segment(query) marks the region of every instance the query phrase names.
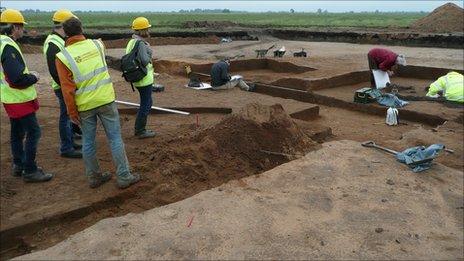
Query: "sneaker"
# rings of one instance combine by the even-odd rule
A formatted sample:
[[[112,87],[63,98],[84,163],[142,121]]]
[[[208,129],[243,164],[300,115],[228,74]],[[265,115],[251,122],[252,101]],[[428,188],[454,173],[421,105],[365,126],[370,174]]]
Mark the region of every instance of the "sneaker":
[[[255,91],[256,87],[256,84],[252,83],[251,84],[250,82],[248,91],[251,92]]]
[[[37,168],[37,169],[35,172],[31,173],[24,173],[22,177],[24,182],[32,183],[41,182],[46,182],[52,179],[53,178],[53,174],[49,173],[45,173],[42,168]]]
[[[151,130],[144,130],[144,131],[137,134],[135,135],[140,139],[142,139],[154,137],[156,136],[156,132],[155,132]]]
[[[124,180],[118,179],[117,182],[118,186],[120,189],[124,189],[140,181],[140,175],[138,173],[134,173],[130,175],[130,178]]]
[[[92,188],[96,188],[111,180],[112,176],[113,175],[109,172],[105,172],[102,174],[94,175],[88,179],[89,181],[89,187]]]
[[[13,164],[12,170],[11,172],[12,176],[16,177],[20,177],[22,176],[24,172],[24,168],[19,166],[15,164]]]
[[[74,150],[69,152],[63,153],[60,154],[61,157],[70,158],[82,158],[82,152],[81,152],[77,150]]]

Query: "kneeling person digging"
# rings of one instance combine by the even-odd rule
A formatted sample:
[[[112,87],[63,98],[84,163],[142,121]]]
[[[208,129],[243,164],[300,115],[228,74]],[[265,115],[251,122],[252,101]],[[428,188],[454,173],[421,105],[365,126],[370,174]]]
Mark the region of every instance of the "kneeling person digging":
[[[242,90],[249,91],[254,91],[255,87],[254,84],[247,85],[241,76],[237,76],[231,77],[229,73],[230,59],[225,59],[220,61],[214,64],[213,65],[210,73],[211,77],[211,85],[213,88],[213,90],[225,90],[234,88],[235,86],[239,86]]]
[[[111,172],[102,173],[96,156],[96,140],[97,118],[99,118],[104,128],[105,133],[110,145],[113,161],[116,165],[117,183],[120,188],[126,188],[140,180],[139,174],[130,174],[129,165],[122,139],[118,112],[115,102],[115,93],[105,60],[104,47],[102,41],[86,39],[83,34],[81,22],[76,18],[70,18],[63,23],[63,28],[67,38],[64,49],[56,55],[56,65],[67,110],[71,120],[75,123],[81,125],[83,144],[82,151],[86,174],[91,188],[98,187],[111,179]]]

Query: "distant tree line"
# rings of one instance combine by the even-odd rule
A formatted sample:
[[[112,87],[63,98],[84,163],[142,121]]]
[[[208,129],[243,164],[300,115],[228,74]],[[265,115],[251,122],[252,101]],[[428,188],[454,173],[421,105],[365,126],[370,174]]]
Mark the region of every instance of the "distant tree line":
[[[247,11],[235,11],[228,9],[203,9],[197,8],[195,9],[190,9],[188,10],[182,9],[178,11],[159,12],[162,13],[251,13]],[[313,12],[297,12],[299,11],[294,9],[290,9],[287,11],[268,11],[263,13],[309,13],[326,14],[331,13],[326,9],[324,10],[320,8]],[[416,12],[393,11],[391,12],[382,12],[378,10],[373,11],[360,11],[362,12],[347,11],[342,13],[365,13],[363,14],[370,13],[425,13],[424,11]],[[78,10],[80,11],[72,11],[78,13],[129,13],[122,11],[84,11]],[[21,12],[28,13],[47,13],[52,11],[42,11],[38,9],[26,9]],[[135,13],[159,13],[156,11],[146,11],[144,12],[132,12]],[[0,10],[4,9],[4,7],[1,7]]]

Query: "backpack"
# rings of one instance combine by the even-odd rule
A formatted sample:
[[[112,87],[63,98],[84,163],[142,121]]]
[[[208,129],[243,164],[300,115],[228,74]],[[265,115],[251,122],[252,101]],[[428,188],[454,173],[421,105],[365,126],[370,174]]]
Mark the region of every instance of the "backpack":
[[[138,47],[141,42],[140,40],[137,40],[132,50],[121,58],[121,67],[122,75],[126,81],[131,83],[132,88],[134,91],[132,83],[139,81],[144,78],[147,74],[147,67],[143,66],[138,54]]]

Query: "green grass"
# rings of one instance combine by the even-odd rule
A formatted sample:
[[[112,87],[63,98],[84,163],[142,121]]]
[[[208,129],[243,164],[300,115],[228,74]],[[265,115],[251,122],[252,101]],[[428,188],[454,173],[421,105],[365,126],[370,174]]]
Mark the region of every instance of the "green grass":
[[[425,13],[325,13],[320,14],[314,13],[224,13],[213,14],[209,13],[204,14],[166,13],[112,13],[87,12],[83,13],[76,13],[79,18],[83,21],[84,27],[88,28],[95,27],[101,27],[118,28],[125,27],[129,28],[133,19],[138,16],[145,16],[151,21],[154,31],[181,28],[186,21],[229,21],[237,23],[243,26],[274,27],[272,28],[287,27],[307,27],[316,26],[339,27],[407,27],[414,21],[426,15]],[[25,17],[28,23],[28,28],[42,28],[51,26],[51,12],[43,12],[39,13],[25,13]]]

